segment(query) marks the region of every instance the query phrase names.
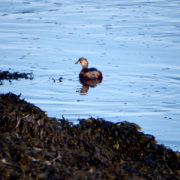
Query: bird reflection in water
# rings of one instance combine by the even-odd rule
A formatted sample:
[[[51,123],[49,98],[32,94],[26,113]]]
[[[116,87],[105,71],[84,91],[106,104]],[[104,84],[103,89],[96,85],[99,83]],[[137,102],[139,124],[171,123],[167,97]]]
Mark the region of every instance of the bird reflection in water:
[[[82,87],[79,92],[82,94],[87,94],[87,93],[89,89],[89,87],[94,87],[98,84],[102,82],[103,77],[101,72],[95,68],[88,68],[88,63],[87,59],[82,57],[83,58],[81,58],[75,63],[77,64],[81,64],[82,68],[82,69],[79,75],[79,79],[82,85]]]

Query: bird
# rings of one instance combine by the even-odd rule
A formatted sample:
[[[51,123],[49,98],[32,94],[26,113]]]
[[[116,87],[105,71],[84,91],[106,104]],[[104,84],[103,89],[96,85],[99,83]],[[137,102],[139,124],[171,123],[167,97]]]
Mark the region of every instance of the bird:
[[[82,83],[91,82],[90,84],[94,84],[94,83],[96,84],[101,82],[103,78],[103,76],[101,72],[102,71],[100,71],[95,68],[88,68],[88,60],[86,58],[82,57],[80,58],[79,58],[77,62],[74,64],[81,64],[82,68],[81,72],[79,74],[79,78]]]

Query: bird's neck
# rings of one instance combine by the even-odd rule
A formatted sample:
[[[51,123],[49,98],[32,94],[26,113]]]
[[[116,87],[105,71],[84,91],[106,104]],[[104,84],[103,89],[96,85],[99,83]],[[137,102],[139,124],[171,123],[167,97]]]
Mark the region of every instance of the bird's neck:
[[[88,68],[88,64],[83,64],[82,67],[82,69],[87,69]]]

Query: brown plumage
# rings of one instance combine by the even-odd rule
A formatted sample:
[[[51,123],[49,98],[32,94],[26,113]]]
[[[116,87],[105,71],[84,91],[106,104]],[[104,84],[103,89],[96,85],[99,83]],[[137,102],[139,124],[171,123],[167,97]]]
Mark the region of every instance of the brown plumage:
[[[103,78],[102,73],[95,68],[88,68],[88,63],[87,59],[82,57],[82,58],[79,59],[76,63],[76,64],[80,64],[82,65],[82,69],[79,75],[80,81],[84,83],[84,82],[91,81],[97,81],[99,83],[101,82]]]

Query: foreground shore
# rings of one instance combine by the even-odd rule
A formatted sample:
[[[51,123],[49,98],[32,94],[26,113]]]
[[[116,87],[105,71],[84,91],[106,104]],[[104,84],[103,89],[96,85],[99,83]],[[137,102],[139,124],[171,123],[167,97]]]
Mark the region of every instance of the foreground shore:
[[[79,124],[74,125],[64,119],[60,120],[54,118],[50,118],[39,108],[23,100],[19,96],[9,93],[0,95],[0,179],[77,179],[180,179],[180,154],[171,150],[162,145],[157,145],[154,137],[138,131],[141,128],[137,125],[132,123],[124,122],[116,124],[99,119],[90,118],[86,120],[80,120]]]

